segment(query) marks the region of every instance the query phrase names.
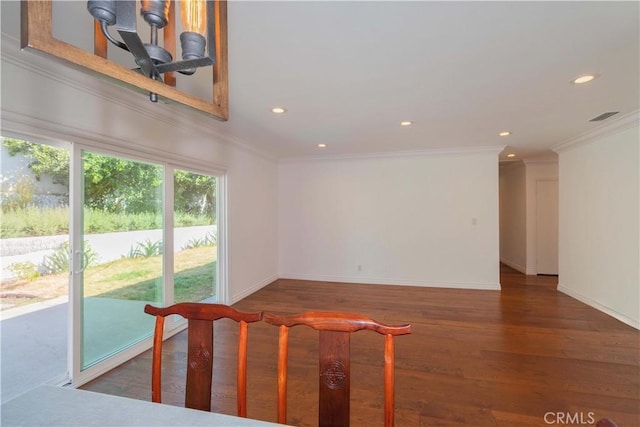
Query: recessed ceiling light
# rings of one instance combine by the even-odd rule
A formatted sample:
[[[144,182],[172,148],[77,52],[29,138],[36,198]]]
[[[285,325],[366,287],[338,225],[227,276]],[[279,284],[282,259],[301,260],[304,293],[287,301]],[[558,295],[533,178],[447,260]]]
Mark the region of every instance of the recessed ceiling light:
[[[318,144],[317,143],[317,147],[322,148],[326,148],[327,146],[326,144],[322,143]]]
[[[281,107],[274,107],[270,110],[274,113],[277,114],[282,114],[286,112],[287,110],[285,108]]]
[[[572,81],[573,84],[582,84],[587,83],[595,79],[596,76],[594,75],[583,75],[578,77],[573,80]]]
[[[413,124],[413,122],[411,121],[404,121],[400,122],[400,125],[403,126],[409,126]]]
[[[516,156],[514,153],[511,153],[507,154],[508,159],[509,158],[512,158]]]
[[[499,133],[499,136],[503,136],[502,137],[511,135],[511,132],[509,131],[503,131]]]

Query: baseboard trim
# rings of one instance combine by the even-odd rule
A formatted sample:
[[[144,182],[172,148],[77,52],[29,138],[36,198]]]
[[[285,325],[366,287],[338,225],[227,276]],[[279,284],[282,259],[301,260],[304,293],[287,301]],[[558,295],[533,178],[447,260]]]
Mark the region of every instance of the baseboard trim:
[[[558,284],[557,290],[590,306],[636,329],[640,330],[640,320],[631,318],[621,313],[575,291],[562,284]]]
[[[265,279],[258,282],[241,292],[233,295],[231,298],[231,304],[234,304],[254,293],[271,283],[278,279],[278,276],[274,274]]]
[[[284,279],[335,282],[372,284],[407,286],[445,288],[460,289],[485,290],[501,290],[500,283],[466,282],[444,282],[434,281],[397,279],[383,278],[339,276],[316,275],[289,273],[280,273],[279,278]]]

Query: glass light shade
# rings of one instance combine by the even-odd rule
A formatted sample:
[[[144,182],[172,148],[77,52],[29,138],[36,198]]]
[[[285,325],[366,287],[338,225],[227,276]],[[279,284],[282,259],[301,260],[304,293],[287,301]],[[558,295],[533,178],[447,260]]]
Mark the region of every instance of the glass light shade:
[[[206,42],[205,31],[207,31],[206,0],[182,0],[180,3],[181,17],[184,31],[181,33],[180,38],[182,50],[182,58],[186,60],[203,58],[206,46]],[[179,71],[183,74],[190,75],[196,72],[195,67]]]
[[[205,32],[207,27],[206,4],[206,0],[182,0],[179,2],[180,6],[181,18],[184,31],[197,33],[205,36]]]

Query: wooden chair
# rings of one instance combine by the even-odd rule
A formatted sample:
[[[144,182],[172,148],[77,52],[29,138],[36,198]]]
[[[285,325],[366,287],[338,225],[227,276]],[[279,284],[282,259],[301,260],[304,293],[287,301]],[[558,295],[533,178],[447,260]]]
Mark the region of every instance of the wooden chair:
[[[188,320],[188,340],[185,407],[190,408],[211,411],[213,357],[213,322],[218,319],[229,318],[239,323],[238,355],[237,364],[237,416],[247,417],[246,394],[246,375],[247,353],[248,323],[262,320],[263,312],[247,313],[238,311],[231,307],[222,304],[194,303],[186,302],[177,304],[164,308],[159,308],[147,304],[144,309],[145,313],[156,316],[153,346],[152,371],[152,402],[161,403],[161,372],[164,318],[169,315],[179,315]]]
[[[277,379],[278,385],[277,422],[286,424],[288,328],[299,325],[305,325],[319,331],[319,427],[348,427],[350,407],[350,333],[362,330],[370,330],[385,335],[384,358],[384,426],[390,427],[394,426],[394,336],[410,333],[411,325],[392,326],[383,324],[362,315],[336,312],[309,312],[290,316],[280,316],[265,312],[265,322],[280,327],[279,336],[278,367]]]

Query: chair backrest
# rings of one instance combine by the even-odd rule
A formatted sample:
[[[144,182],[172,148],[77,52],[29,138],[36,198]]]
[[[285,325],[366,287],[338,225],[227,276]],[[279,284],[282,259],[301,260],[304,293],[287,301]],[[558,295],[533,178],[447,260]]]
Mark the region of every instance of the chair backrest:
[[[377,332],[385,336],[384,355],[384,426],[389,427],[394,426],[394,336],[410,334],[411,325],[392,326],[385,325],[367,317],[357,314],[334,312],[308,312],[290,316],[281,316],[265,312],[265,322],[279,327],[278,376],[278,422],[286,425],[287,373],[288,343],[288,328],[299,325],[305,325],[319,331],[319,427],[349,427],[350,397],[350,334],[360,330],[369,330]]]
[[[237,378],[237,415],[243,417],[247,417],[246,398],[246,376],[248,324],[262,319],[263,312],[247,313],[238,311],[231,307],[221,304],[197,303],[179,303],[168,307],[159,308],[147,304],[144,309],[145,313],[156,316],[153,346],[152,371],[152,402],[161,403],[161,372],[164,318],[169,315],[179,315],[188,320],[188,340],[185,407],[209,411],[211,407],[213,358],[213,322],[218,319],[227,318],[238,322],[240,329],[238,343]]]

